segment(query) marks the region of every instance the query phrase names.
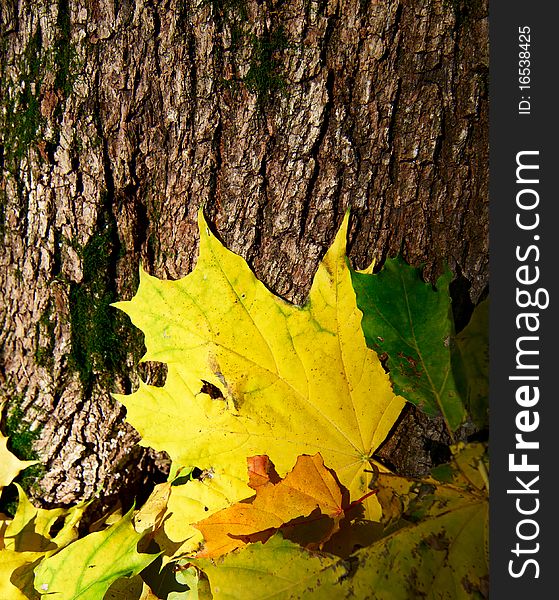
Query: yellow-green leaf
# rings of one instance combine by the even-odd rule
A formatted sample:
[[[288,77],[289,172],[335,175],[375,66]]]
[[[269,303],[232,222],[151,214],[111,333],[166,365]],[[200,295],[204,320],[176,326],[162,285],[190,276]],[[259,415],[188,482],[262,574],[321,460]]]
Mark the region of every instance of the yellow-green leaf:
[[[393,474],[380,474],[377,485],[378,489],[377,496],[381,504],[383,512],[382,522],[387,525],[397,521],[402,518],[414,522],[439,516],[450,511],[488,500],[488,484],[486,445],[479,443],[466,444],[461,443],[452,447],[454,454],[452,462],[432,469],[432,477],[420,479],[410,479]]]
[[[487,494],[489,490],[488,465],[489,462],[486,445],[481,443],[474,443],[466,444],[462,442],[451,446],[453,454],[453,462],[460,473],[460,477],[457,481],[463,480],[463,485],[468,485],[478,490],[484,490]]]
[[[312,553],[276,535],[264,544],[256,543],[212,561],[205,559],[190,559],[208,576],[214,600],[308,599],[321,600],[341,599],[364,600],[407,600],[414,598],[473,600],[488,597],[488,566],[485,551],[488,504],[484,499],[479,499],[414,525],[410,525],[354,553],[347,561],[325,553]]]
[[[173,591],[168,594],[167,600],[212,600],[207,579],[200,579],[200,572],[193,566],[178,570],[176,574],[177,583],[189,589],[182,591]]]
[[[97,600],[102,599],[112,583],[122,577],[128,577],[136,575],[155,559],[158,555],[142,554],[138,553],[137,546],[143,535],[136,532],[132,524],[132,510],[119,521],[104,531],[94,532],[71,544],[54,555],[44,559],[35,571],[35,588],[38,592],[47,596],[49,600],[66,600],[70,597],[74,600]]]
[[[404,400],[396,396],[375,352],[366,347],[345,253],[348,215],[317,271],[307,303],[301,307],[290,304],[272,294],[258,281],[243,259],[228,251],[211,233],[200,212],[200,256],[193,272],[179,281],[161,281],[141,271],[139,291],[132,301],[117,303],[144,333],[148,353],[143,359],[168,363],[168,374],[164,388],[143,384],[132,396],[117,396],[127,406],[127,420],[142,434],[142,444],[169,452],[175,464],[208,470],[212,476],[204,485],[227,490],[229,503],[247,497],[251,492],[247,485],[246,457],[258,454],[268,454],[283,477],[298,455],[320,453],[355,499],[367,492],[369,459],[383,441],[403,408]],[[380,515],[377,500],[367,500],[368,516]],[[190,524],[201,517],[184,509],[181,518]],[[185,495],[196,500],[196,487],[187,483]],[[210,514],[216,510],[219,502],[203,504]]]
[[[351,595],[341,595],[336,597],[349,597],[357,599],[373,597],[377,600],[407,600],[411,598],[424,598],[461,600],[486,598],[488,593],[488,567],[485,551],[485,525],[488,513],[488,502],[480,501],[476,503],[470,503],[432,519],[399,530],[387,538],[355,553],[354,574],[343,586]]]
[[[310,552],[276,534],[264,544],[257,542],[239,551],[235,551],[217,560],[199,559],[191,560],[195,565],[202,569],[209,579],[211,591],[214,600],[257,600],[273,598],[284,600],[295,598],[332,600],[342,598],[339,580],[349,572],[345,564],[336,557],[326,554]]]
[[[434,471],[446,482],[430,478],[414,480],[390,474],[380,474],[378,496],[383,509],[383,522],[388,525],[396,524],[399,528],[396,532],[355,553],[354,558],[358,566],[351,580],[350,588],[357,598],[363,597],[367,590],[375,590],[375,598],[397,600],[412,597],[455,598],[486,598],[488,583],[487,525],[488,517],[488,490],[485,484],[485,446],[481,444],[460,444],[453,448],[454,456],[452,463]]]

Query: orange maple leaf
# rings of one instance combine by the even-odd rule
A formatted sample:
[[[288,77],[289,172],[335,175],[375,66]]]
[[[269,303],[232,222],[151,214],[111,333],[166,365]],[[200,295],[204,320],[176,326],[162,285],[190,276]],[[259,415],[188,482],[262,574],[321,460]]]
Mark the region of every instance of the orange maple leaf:
[[[277,474],[273,464],[267,456],[256,456],[248,459],[249,474],[251,485],[256,491],[256,495],[226,508],[195,524],[204,536],[205,544],[197,556],[202,557],[216,558],[252,542],[265,541],[278,530],[282,530],[285,537],[294,537],[307,547],[320,547],[339,529],[340,522],[349,506],[349,493],[339,482],[333,471],[325,467],[321,454],[311,456],[305,455],[299,456],[293,469],[282,481]]]

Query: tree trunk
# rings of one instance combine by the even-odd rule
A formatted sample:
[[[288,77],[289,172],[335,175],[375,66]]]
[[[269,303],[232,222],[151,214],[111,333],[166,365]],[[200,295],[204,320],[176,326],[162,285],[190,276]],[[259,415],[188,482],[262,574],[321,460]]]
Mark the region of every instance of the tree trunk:
[[[346,0],[296,0],[289,2],[259,0],[0,0],[1,169],[0,206],[4,250],[0,258],[1,384],[9,414],[21,416],[16,435],[29,427],[46,470],[34,494],[47,503],[66,503],[116,489],[115,478],[133,479],[159,467],[156,458],[133,447],[137,436],[124,422],[124,410],[109,393],[130,391],[138,382],[137,360],[143,352],[142,337],[108,304],[134,295],[139,262],[151,273],[168,279],[184,276],[193,266],[197,253],[196,213],[200,205],[227,246],[244,257],[267,287],[291,301],[304,301],[318,262],[332,241],[347,206],[351,206],[350,258],[358,268],[401,251],[408,262],[426,265],[426,277],[433,279],[446,261],[458,277],[457,298],[476,303],[488,283],[488,144],[487,101],[488,35],[486,0]],[[148,365],[140,375],[152,381],[163,376],[161,369]]]

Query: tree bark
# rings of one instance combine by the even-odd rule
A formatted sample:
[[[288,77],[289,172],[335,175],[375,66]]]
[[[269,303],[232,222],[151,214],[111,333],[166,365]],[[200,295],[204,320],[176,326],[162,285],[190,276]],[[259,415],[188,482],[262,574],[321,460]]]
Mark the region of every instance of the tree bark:
[[[157,459],[133,447],[137,436],[123,421],[125,412],[109,393],[128,392],[136,386],[143,339],[109,304],[135,293],[139,261],[152,274],[170,279],[186,275],[197,255],[196,215],[200,205],[227,246],[247,259],[258,277],[273,291],[294,302],[304,301],[318,262],[331,243],[347,206],[351,206],[350,259],[357,268],[400,252],[410,264],[426,264],[425,276],[432,280],[446,261],[457,277],[457,301],[476,302],[488,284],[488,133],[487,110],[488,35],[486,0],[346,0],[296,0],[292,2],[252,0],[1,0],[0,216],[4,250],[0,258],[1,384],[9,412],[18,406],[25,416],[23,425],[37,432],[35,447],[47,467],[35,495],[47,503],[66,503],[116,489],[119,477],[137,481],[140,473],[158,468]],[[161,379],[161,369],[149,366],[140,374],[150,381]]]

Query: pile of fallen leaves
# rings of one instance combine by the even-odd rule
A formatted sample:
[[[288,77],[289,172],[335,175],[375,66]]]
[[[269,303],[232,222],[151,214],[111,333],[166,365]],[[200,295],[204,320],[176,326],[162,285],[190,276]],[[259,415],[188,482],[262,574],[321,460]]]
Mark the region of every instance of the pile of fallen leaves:
[[[397,259],[389,260],[379,273],[350,271],[345,250],[348,216],[316,273],[307,303],[296,307],[273,295],[258,281],[243,259],[227,250],[212,234],[200,212],[200,253],[196,269],[180,281],[161,281],[141,271],[139,291],[131,301],[117,304],[144,333],[147,352],[143,360],[166,362],[169,371],[163,388],[142,384],[132,396],[116,396],[127,408],[127,419],[142,436],[141,444],[168,453],[174,465],[168,482],[157,486],[145,505],[122,516],[117,509],[93,525],[89,534],[79,538],[76,530],[86,505],[54,510],[34,509],[19,487],[19,506],[13,519],[2,516],[0,540],[0,598],[98,599],[105,598],[139,599],[380,598],[477,598],[487,596],[488,461],[483,444],[454,445],[452,463],[437,467],[429,478],[411,481],[392,473],[375,459],[375,453],[393,427],[407,400],[431,415],[443,416],[450,435],[468,418],[480,428],[487,426],[486,305],[480,305],[467,329],[455,335],[448,292],[451,274],[446,272],[434,287],[423,282],[418,272]],[[3,441],[0,485],[7,485],[25,465],[9,453]]]

